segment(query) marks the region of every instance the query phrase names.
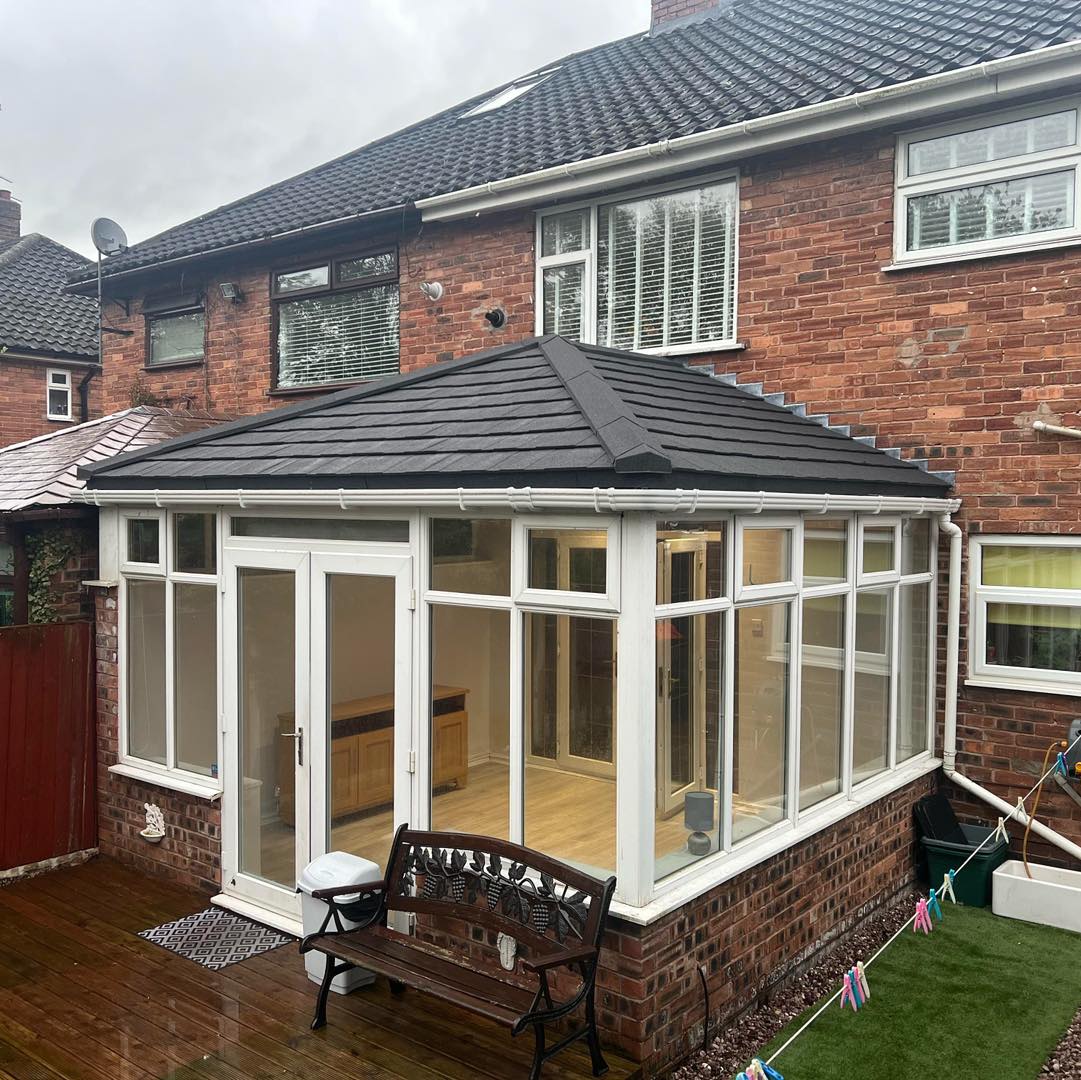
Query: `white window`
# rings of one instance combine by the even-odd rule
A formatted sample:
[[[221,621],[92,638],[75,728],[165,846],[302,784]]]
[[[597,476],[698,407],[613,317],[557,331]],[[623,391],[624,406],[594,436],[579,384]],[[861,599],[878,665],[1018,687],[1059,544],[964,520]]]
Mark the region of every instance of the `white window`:
[[[988,535],[972,540],[970,563],[971,600],[970,609],[970,675],[973,682],[1010,688],[1081,695],[1081,538],[1068,536]]]
[[[1049,103],[962,121],[903,136],[898,141],[895,219],[895,261],[926,261],[1040,247],[1079,240],[1081,232],[1077,209],[1081,182],[1081,128],[1078,101]]]
[[[738,177],[730,175],[695,188],[652,192],[621,200],[543,212],[538,219],[537,300],[537,333],[556,333],[591,343],[628,349],[676,352],[734,344],[735,333]]]
[[[47,419],[67,421],[72,419],[72,397],[71,374],[68,370],[57,370],[49,369],[47,373]]]
[[[135,512],[122,516],[122,628],[120,638],[122,696],[119,769],[171,787],[212,792],[218,789],[218,649],[217,515],[207,512]]]
[[[460,118],[464,119],[490,112],[495,111],[516,100],[553,75],[559,68],[552,68],[523,78],[501,89],[470,108],[461,114]]]

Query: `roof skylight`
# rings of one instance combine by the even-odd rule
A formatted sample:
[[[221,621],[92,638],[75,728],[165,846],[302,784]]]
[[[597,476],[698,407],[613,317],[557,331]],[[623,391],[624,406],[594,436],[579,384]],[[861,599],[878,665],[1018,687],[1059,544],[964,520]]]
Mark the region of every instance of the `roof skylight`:
[[[522,96],[538,85],[552,76],[559,68],[552,68],[525,77],[509,84],[471,108],[462,113],[460,118],[467,118],[497,110]]]

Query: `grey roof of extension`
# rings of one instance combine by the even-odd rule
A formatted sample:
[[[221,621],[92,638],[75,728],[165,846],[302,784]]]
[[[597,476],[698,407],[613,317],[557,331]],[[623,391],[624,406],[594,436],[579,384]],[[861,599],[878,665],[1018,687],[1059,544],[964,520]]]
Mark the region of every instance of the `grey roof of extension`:
[[[1081,38],[1081,0],[723,0],[715,15],[659,33],[642,33],[568,56],[542,69],[558,68],[549,78],[502,108],[467,118],[462,113],[491,96],[499,87],[343,156],[163,232],[108,260],[107,273],[131,270],[374,211],[405,206],[415,200],[697,132],[701,132]]]
[[[0,513],[65,506],[74,503],[73,495],[83,489],[84,481],[77,473],[78,468],[129,451],[139,450],[179,435],[202,430],[218,421],[212,414],[194,411],[173,411],[159,407],[139,406],[0,449]]]
[[[535,486],[726,489],[942,497],[950,487],[945,480],[763,398],[672,360],[578,343],[552,335],[498,348],[232,423],[86,469],[90,489],[286,489]]]
[[[32,233],[0,249],[0,348],[97,360],[97,300],[64,292],[64,287],[71,273],[93,265],[89,259],[40,234]]]

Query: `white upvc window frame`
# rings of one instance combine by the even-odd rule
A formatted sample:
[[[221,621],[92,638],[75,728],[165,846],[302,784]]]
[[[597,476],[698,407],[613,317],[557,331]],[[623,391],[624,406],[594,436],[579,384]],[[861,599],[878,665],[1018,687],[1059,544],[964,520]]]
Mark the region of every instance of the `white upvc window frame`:
[[[121,572],[118,593],[117,663],[118,667],[118,732],[117,763],[109,768],[112,772],[168,789],[210,799],[219,798],[223,789],[221,770],[223,758],[221,713],[222,693],[221,647],[222,635],[221,570],[223,555],[223,533],[228,517],[211,507],[191,506],[179,510],[184,514],[206,513],[215,517],[215,557],[218,570],[213,574],[198,574],[172,570],[175,547],[174,514],[163,510],[127,510],[120,513]],[[176,717],[174,592],[177,584],[193,584],[213,589],[215,596],[215,631],[218,639],[215,705],[216,754],[218,775],[207,775],[179,768],[176,764]],[[128,583],[133,580],[164,582],[165,591],[165,765],[129,754],[128,648],[129,618]],[[157,521],[159,530],[159,561],[155,564],[131,562],[128,556],[128,521],[136,519]]]
[[[586,614],[618,614],[620,607],[620,524],[618,516],[596,515],[588,519],[545,515],[536,517],[516,518],[512,527],[512,575],[511,592],[515,604],[537,611]],[[606,532],[606,592],[600,593],[542,589],[529,586],[529,535],[531,531]]]
[[[735,523],[733,596],[736,604],[743,605],[787,598],[795,596],[800,592],[802,579],[802,533],[800,515],[768,515],[764,514],[751,517],[737,517]],[[787,530],[789,534],[789,576],[782,581],[753,585],[743,584],[743,559],[746,534],[751,531]]]
[[[1081,673],[1077,673],[989,664],[986,660],[987,607],[990,603],[1027,604],[1046,606],[1081,607],[1081,591],[982,585],[983,548],[987,546],[1056,547],[1081,548],[1081,536],[1057,534],[982,534],[969,539],[969,610],[968,685],[982,686],[1036,693],[1081,697]]]
[[[901,518],[897,516],[879,516],[862,516],[857,520],[856,547],[858,571],[856,579],[858,587],[872,587],[894,583],[900,578],[901,558]],[[892,543],[893,563],[891,568],[885,571],[867,572],[864,566],[864,547],[865,535],[868,528],[892,529],[893,539]]]
[[[653,355],[683,355],[742,348],[738,335],[739,238],[740,234],[740,172],[733,167],[692,180],[673,181],[589,200],[551,206],[537,212],[535,226],[535,333],[544,335],[544,311],[543,278],[546,269],[583,263],[582,335],[580,339],[583,344],[597,344],[598,276],[598,211],[601,206],[614,205],[662,195],[698,190],[729,181],[735,184],[735,209],[732,234],[731,337],[655,347],[635,347],[635,351]],[[545,219],[574,211],[587,211],[589,224],[589,245],[579,251],[542,256],[542,227]]]
[[[71,369],[49,368],[46,372],[46,411],[47,419],[54,421],[73,421],[73,395]],[[65,412],[54,412],[51,405],[51,395],[54,390],[65,392],[67,405]],[[59,378],[59,382],[54,382],[54,378]]]
[[[959,120],[907,132],[899,135],[896,143],[893,266],[924,265],[1064,246],[1081,243],[1081,97],[1071,96],[995,112],[971,114]],[[1014,179],[1070,170],[1074,172],[1073,197],[1073,225],[1065,228],[908,250],[908,203],[911,198]],[[913,144],[936,138],[1070,110],[1076,110],[1075,143],[1071,146],[910,176],[908,172],[909,147]]]

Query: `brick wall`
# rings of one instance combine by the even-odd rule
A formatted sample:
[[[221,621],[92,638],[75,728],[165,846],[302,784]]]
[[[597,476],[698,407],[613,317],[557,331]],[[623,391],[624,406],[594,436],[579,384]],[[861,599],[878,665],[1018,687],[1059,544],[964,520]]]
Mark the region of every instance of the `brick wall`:
[[[74,422],[48,420],[46,391],[48,366],[46,362],[21,361],[4,355],[0,359],[0,448],[48,433],[71,428]],[[89,384],[90,419],[101,415],[101,393],[97,377]],[[77,422],[80,416],[80,404],[77,389],[85,373],[81,370],[72,369],[72,410]]]
[[[30,610],[30,622],[61,622],[93,619],[95,614],[93,598],[81,583],[97,578],[97,518],[92,512],[88,519],[50,522],[29,522],[22,527],[30,565],[32,603],[36,600],[47,608],[45,612]],[[43,579],[40,587],[34,583],[39,574]]]
[[[722,5],[729,6],[732,0],[652,0],[651,27],[657,27],[665,23],[695,15]]]
[[[180,794],[109,773],[109,767],[117,762],[118,748],[117,613],[116,588],[95,589],[96,622],[97,752],[100,851],[136,868],[211,894],[220,892],[220,853],[221,837],[219,805],[208,800]],[[149,843],[138,834],[146,825],[144,803],[158,804],[164,814],[167,836],[158,844]]]

